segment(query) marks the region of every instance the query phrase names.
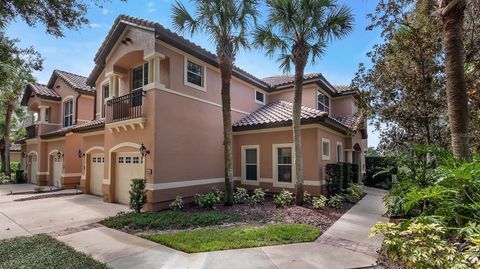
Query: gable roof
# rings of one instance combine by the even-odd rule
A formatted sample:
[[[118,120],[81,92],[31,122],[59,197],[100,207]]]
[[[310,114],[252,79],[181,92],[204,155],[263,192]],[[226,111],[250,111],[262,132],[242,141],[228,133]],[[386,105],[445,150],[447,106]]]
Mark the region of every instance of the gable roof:
[[[269,128],[291,126],[292,122],[293,104],[286,101],[277,101],[263,106],[254,112],[246,116],[233,124],[233,131],[239,131]],[[301,110],[301,124],[315,123],[319,123],[346,135],[350,128],[334,118],[330,117],[327,112],[322,111],[308,107],[302,105]]]
[[[95,94],[95,87],[88,86],[86,82],[87,82],[87,77],[60,70],[54,70],[52,75],[47,85],[49,88],[53,88],[56,80],[58,78],[62,79],[64,81],[71,87],[76,91],[82,93],[82,94],[93,95]]]
[[[61,100],[61,98],[58,94],[57,92],[43,84],[37,83],[28,83],[26,87],[23,96],[22,95],[21,105],[25,106],[32,95],[38,96],[45,99],[56,100]]]

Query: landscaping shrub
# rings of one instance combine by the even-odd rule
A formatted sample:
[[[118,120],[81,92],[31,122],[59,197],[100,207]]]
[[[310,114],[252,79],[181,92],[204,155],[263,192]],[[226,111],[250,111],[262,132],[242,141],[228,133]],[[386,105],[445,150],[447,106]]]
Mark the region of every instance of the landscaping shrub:
[[[325,196],[321,195],[318,197],[313,197],[312,201],[312,205],[314,209],[324,209],[328,199]]]
[[[255,188],[257,189],[254,189],[253,193],[250,197],[249,202],[251,206],[255,206],[258,204],[263,204],[265,201],[265,192],[264,190],[260,188]]]
[[[358,202],[363,196],[363,188],[361,185],[357,184],[352,184],[346,189],[345,200],[349,202],[354,203]]]
[[[201,207],[205,208],[214,209],[215,209],[216,205],[220,200],[220,197],[218,193],[219,192],[211,191],[204,194],[195,194],[195,203]]]
[[[356,174],[354,170],[357,169],[358,169],[358,165],[350,163],[338,163],[342,165],[343,165],[343,177],[342,181],[341,188],[344,189],[348,188],[348,186],[355,182],[356,183],[358,183],[358,171]]]
[[[277,207],[285,207],[292,204],[292,203],[294,199],[293,194],[287,190],[282,190],[279,194],[274,196],[274,202]]]
[[[131,188],[129,192],[130,196],[130,208],[134,210],[135,212],[139,213],[145,204],[146,204],[147,200],[146,182],[145,179],[132,179],[131,184]]]
[[[182,210],[184,204],[181,196],[176,196],[175,200],[173,201],[172,202],[169,206],[172,211],[181,211],[181,208]]]
[[[340,163],[330,163],[332,164],[327,164],[325,169],[327,188],[328,197],[336,194],[341,193],[343,184],[344,176],[343,165]]]
[[[391,157],[373,156],[369,156],[365,158],[366,175],[365,173],[364,184],[368,186],[390,189],[392,182],[392,175],[396,173],[397,169],[395,159]]]
[[[9,177],[2,173],[0,173],[0,184],[6,184],[10,183],[10,177]]]
[[[337,194],[329,198],[328,203],[329,206],[333,208],[338,209],[342,208],[343,205],[342,204],[345,199],[343,195]]]
[[[303,202],[304,204],[308,205],[312,204],[312,195],[306,191],[304,191],[304,195]]]
[[[215,194],[219,199],[223,199],[224,197],[224,192],[220,190],[217,188],[212,188],[211,192]]]
[[[234,193],[233,200],[235,204],[244,203],[247,201],[248,201],[249,197],[247,190],[244,188],[237,187],[235,192]]]

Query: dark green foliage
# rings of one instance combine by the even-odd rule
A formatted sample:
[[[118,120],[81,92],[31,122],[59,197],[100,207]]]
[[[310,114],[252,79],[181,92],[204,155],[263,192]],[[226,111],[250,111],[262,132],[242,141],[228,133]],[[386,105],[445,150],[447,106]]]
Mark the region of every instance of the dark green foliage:
[[[131,190],[129,191],[130,197],[130,208],[134,210],[136,213],[140,212],[143,207],[146,203],[147,202],[146,187],[146,183],[145,179],[132,179],[131,184]]]
[[[181,229],[217,225],[242,220],[241,215],[230,214],[226,214],[216,211],[211,211],[195,213],[176,211],[164,211],[160,212],[134,213],[135,212],[124,213],[120,213],[113,217],[110,217],[102,221],[102,224],[110,228],[124,230],[158,230]]]
[[[91,269],[96,268],[101,269],[108,268],[106,265],[97,261],[85,254],[74,250],[74,249],[48,235],[41,234],[39,235],[16,237],[11,239],[0,240],[0,268],[17,269],[25,268],[32,269],[42,269],[46,268],[53,269]]]
[[[217,190],[219,189],[213,189],[212,191],[202,194],[195,194],[195,203],[201,207],[204,208],[215,209],[217,203],[220,202],[220,199],[223,193],[219,191]]]
[[[397,171],[395,160],[394,158],[378,156],[368,156],[365,158],[366,166],[366,174],[364,180],[364,184],[367,186],[378,187],[382,187],[386,186],[387,187],[391,186],[392,179],[392,175],[396,174],[396,169]]]
[[[339,163],[330,163],[332,164],[327,164],[325,169],[327,188],[327,192],[328,196],[332,196],[332,195],[340,193],[342,189],[344,177],[343,165]]]

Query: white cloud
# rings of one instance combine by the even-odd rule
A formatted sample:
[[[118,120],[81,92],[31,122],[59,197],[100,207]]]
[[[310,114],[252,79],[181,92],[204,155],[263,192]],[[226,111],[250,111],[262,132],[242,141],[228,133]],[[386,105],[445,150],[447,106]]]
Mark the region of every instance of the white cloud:
[[[149,2],[147,5],[147,12],[150,13],[155,12],[156,10],[154,2]]]
[[[104,16],[105,15],[109,13],[111,11],[107,10],[109,9],[103,8],[102,7],[101,12]]]
[[[154,2],[150,2],[146,5],[150,8],[152,8],[154,6]]]
[[[101,25],[97,23],[91,23],[90,22],[89,27],[94,28],[99,28]]]

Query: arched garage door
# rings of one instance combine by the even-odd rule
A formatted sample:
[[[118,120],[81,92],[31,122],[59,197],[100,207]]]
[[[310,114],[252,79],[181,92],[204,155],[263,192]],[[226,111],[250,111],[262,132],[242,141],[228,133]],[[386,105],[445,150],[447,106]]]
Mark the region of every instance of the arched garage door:
[[[90,193],[96,195],[103,196],[102,186],[104,177],[104,155],[102,154],[92,154],[90,158]]]
[[[130,188],[131,180],[135,178],[144,178],[144,166],[143,161],[140,154],[136,153],[117,153],[116,156],[115,184],[115,201],[119,203],[125,204],[129,204],[129,192]]]

